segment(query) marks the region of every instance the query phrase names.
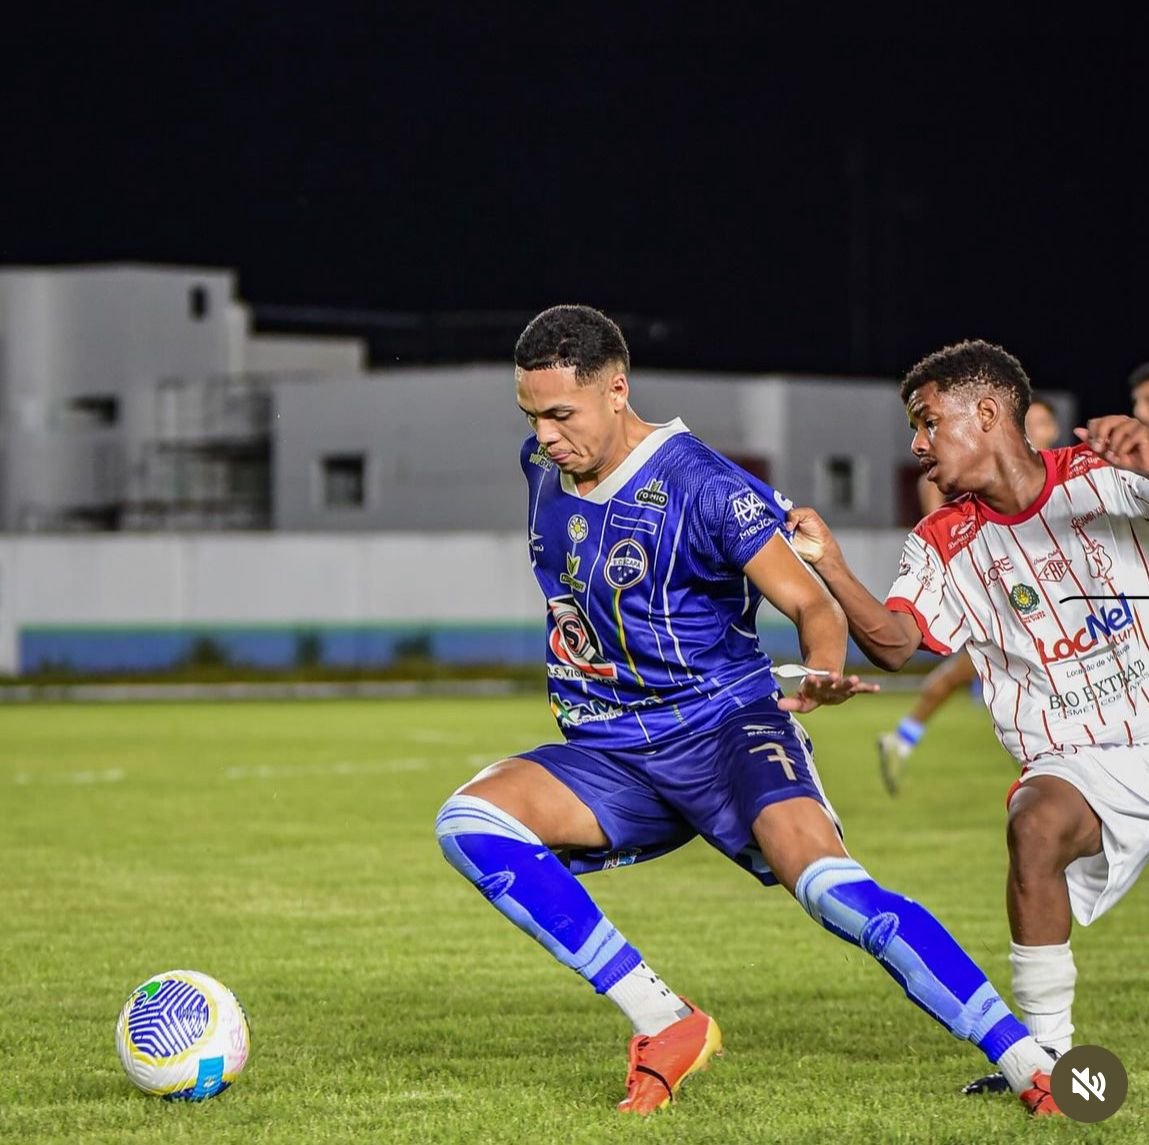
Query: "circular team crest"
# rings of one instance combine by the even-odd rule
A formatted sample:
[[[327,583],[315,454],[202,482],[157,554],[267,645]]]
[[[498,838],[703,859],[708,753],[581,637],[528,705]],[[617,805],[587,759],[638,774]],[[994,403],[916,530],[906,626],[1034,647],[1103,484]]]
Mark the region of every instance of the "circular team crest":
[[[583,515],[577,514],[569,518],[567,529],[569,538],[576,544],[586,539],[589,534],[589,528],[588,523]]]
[[[604,573],[605,578],[610,585],[617,589],[629,588],[644,578],[648,567],[648,559],[645,551],[635,540],[627,538],[618,542],[611,549],[605,562]]]
[[[1018,584],[1011,588],[1009,594],[1010,602],[1017,612],[1024,614],[1032,613],[1040,604],[1040,597],[1033,587],[1023,584]]]

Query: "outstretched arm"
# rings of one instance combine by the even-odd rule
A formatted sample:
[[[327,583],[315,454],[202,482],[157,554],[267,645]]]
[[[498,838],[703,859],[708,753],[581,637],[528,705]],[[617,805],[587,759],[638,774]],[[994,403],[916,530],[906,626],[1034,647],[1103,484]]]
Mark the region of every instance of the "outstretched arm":
[[[786,710],[806,712],[822,704],[839,704],[859,693],[878,691],[878,686],[860,681],[858,676],[842,676],[846,649],[847,627],[842,611],[821,583],[809,571],[780,534],[775,534],[744,567],[745,573],[770,603],[796,625],[804,666],[828,672],[826,676],[806,676],[795,694],[780,701],[779,706]]]
[[[850,633],[865,655],[877,666],[892,671],[903,666],[921,644],[921,634],[914,619],[906,614],[889,610],[863,586],[847,565],[837,542],[826,524],[813,509],[795,507],[787,515],[787,527],[794,532],[794,548],[816,571],[845,614]]]

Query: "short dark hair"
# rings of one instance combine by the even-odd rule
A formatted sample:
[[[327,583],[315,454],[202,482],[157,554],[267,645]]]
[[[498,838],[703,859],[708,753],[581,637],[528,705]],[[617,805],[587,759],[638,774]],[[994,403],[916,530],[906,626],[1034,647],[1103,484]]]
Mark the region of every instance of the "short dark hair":
[[[1135,389],[1144,382],[1149,381],[1149,361],[1139,364],[1130,374],[1128,380],[1129,387],[1131,391]]]
[[[586,382],[597,376],[606,365],[618,362],[627,373],[630,367],[629,351],[622,333],[617,324],[599,310],[583,305],[557,305],[543,311],[530,321],[517,340],[514,353],[515,365],[521,369],[532,370],[573,367],[577,382]]]
[[[1024,431],[1024,418],[1033,397],[1030,382],[1018,359],[999,346],[982,340],[967,340],[943,348],[922,359],[908,372],[899,391],[904,404],[918,388],[934,382],[941,392],[967,386],[989,387],[1006,394],[1013,409],[1015,424]]]

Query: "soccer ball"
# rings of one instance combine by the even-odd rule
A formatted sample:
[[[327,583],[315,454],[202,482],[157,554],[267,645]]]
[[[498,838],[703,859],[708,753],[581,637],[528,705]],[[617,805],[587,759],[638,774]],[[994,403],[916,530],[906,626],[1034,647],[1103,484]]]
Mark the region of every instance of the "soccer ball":
[[[115,1033],[120,1060],[130,1080],[144,1092],[171,1100],[203,1100],[221,1093],[234,1082],[246,1064],[250,1046],[250,1032],[244,1009],[232,992],[214,978],[196,971],[174,970],[153,976],[135,989],[120,1012]]]

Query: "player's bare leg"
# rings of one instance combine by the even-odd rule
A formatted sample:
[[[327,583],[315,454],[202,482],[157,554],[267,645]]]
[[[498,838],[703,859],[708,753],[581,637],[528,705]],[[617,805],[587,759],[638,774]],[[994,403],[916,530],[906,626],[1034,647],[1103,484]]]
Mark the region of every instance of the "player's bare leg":
[[[955,692],[972,684],[978,677],[968,654],[960,652],[943,661],[926,676],[919,690],[917,701],[895,731],[884,733],[877,738],[881,779],[889,794],[896,795],[909,757],[924,734],[928,722],[936,712]]]
[[[669,1102],[687,1076],[703,1068],[721,1047],[721,1034],[714,1020],[670,990],[602,913],[579,882],[554,854],[555,849],[603,849],[610,843],[591,809],[568,787],[535,761],[514,757],[492,765],[448,799],[439,814],[435,827],[445,856],[503,914],[608,997],[630,1018],[635,1034],[630,1043],[627,1094],[619,1107],[623,1112],[649,1113]]]
[[[1007,834],[1010,862],[1007,884],[1007,909],[1012,937],[1010,956],[1013,996],[1021,1016],[1037,1041],[1060,1055],[1071,1048],[1074,1029],[1071,1016],[1077,973],[1070,944],[1072,918],[1065,870],[1075,859],[1099,853],[1102,847],[1101,823],[1078,789],[1054,776],[1036,776],[1020,786],[1011,799]],[[1003,1075],[990,1073],[964,1086],[965,1093],[1004,1092],[1007,1087]]]
[[[900,984],[910,999],[958,1037],[971,1041],[1002,1069],[1013,1089],[1032,1112],[1043,1114],[1057,1111],[1048,1093],[1048,1077],[1054,1060],[1026,1031],[979,969],[936,918],[917,903],[877,884],[858,863],[849,857],[825,808],[814,798],[797,797],[769,805],[758,814],[752,832],[771,870],[811,916],[834,934],[865,949]]]
[[[514,757],[490,765],[459,789],[456,794],[485,799],[516,819],[550,848],[579,847],[591,848],[608,846],[608,841],[592,811],[563,783],[535,761]]]
[[[1010,860],[1007,888],[1007,907],[1012,937],[1011,956],[1014,995],[1029,1028],[1041,1042],[1063,1053],[1072,1045],[1071,1009],[1076,973],[1069,942],[1072,919],[1065,870],[1074,860],[1102,852],[1102,830],[1100,820],[1079,790],[1055,776],[1037,776],[1023,784],[1012,797],[1007,832]]]

